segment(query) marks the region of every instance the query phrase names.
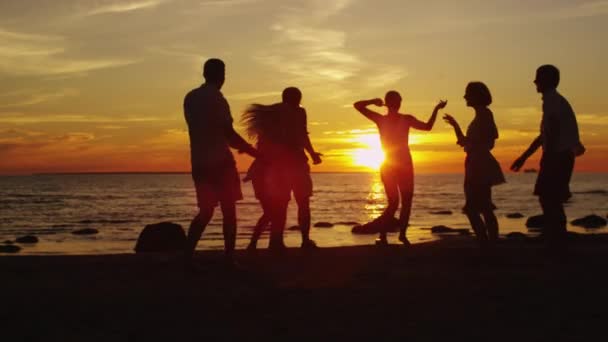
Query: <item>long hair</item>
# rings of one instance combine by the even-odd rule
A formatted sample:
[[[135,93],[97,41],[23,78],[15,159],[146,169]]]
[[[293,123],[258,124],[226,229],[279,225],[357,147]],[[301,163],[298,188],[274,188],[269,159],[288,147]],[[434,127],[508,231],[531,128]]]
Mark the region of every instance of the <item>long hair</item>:
[[[259,141],[260,137],[266,137],[270,139],[276,138],[281,135],[281,126],[276,124],[280,121],[280,114],[279,104],[268,105],[256,104],[250,104],[245,110],[241,118],[241,122],[244,126],[247,134],[250,139],[257,141]]]

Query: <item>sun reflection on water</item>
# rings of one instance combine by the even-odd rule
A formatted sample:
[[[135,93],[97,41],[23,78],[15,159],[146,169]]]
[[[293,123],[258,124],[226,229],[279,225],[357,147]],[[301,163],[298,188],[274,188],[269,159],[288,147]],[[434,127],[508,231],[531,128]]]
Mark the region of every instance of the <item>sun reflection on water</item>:
[[[366,200],[365,209],[366,213],[370,220],[371,220],[377,217],[382,213],[386,206],[384,188],[382,184],[379,175],[373,178],[370,188],[370,191],[367,196]]]

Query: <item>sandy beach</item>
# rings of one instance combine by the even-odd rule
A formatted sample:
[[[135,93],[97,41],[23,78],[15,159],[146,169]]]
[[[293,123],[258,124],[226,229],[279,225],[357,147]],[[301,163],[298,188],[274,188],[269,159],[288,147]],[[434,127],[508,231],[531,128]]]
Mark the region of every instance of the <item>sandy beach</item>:
[[[312,338],[326,340],[367,339],[382,340],[404,338],[417,341],[461,338],[504,340],[578,340],[601,336],[607,313],[608,296],[605,291],[608,256],[608,239],[602,235],[576,236],[566,254],[550,254],[539,241],[502,241],[492,254],[481,253],[470,237],[454,237],[404,248],[396,245],[385,248],[366,246],[325,248],[310,253],[291,248],[279,259],[262,250],[252,255],[239,250],[239,271],[228,271],[221,265],[222,253],[215,251],[199,252],[196,257],[203,270],[197,274],[184,274],[179,257],[168,255],[47,256],[0,256],[3,341],[102,341],[201,340],[206,337],[215,340],[279,340]]]

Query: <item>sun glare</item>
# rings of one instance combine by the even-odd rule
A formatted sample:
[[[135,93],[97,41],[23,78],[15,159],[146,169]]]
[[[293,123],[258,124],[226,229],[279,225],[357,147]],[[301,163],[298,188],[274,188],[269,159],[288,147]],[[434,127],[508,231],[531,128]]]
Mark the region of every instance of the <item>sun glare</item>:
[[[366,167],[372,169],[379,169],[385,159],[385,155],[380,142],[379,136],[376,134],[365,134],[353,138],[353,142],[363,145],[363,147],[352,150],[352,161],[354,165]]]

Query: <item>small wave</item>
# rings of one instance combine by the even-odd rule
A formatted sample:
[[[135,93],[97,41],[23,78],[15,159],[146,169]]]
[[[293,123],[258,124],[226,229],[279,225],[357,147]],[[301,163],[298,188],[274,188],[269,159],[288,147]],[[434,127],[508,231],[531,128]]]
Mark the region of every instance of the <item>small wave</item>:
[[[596,189],[595,190],[581,191],[576,192],[578,191],[572,192],[575,194],[593,194],[604,195],[608,195],[608,190]]]
[[[82,220],[75,223],[84,224],[119,224],[132,223],[139,222],[136,220],[119,220],[121,219],[116,220],[106,219],[85,219],[87,220]]]

